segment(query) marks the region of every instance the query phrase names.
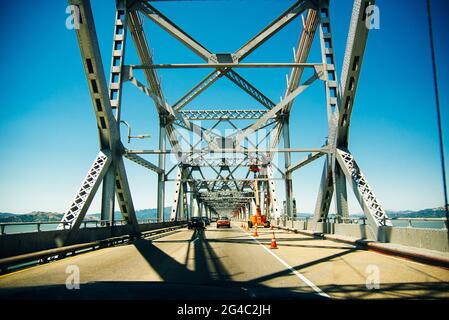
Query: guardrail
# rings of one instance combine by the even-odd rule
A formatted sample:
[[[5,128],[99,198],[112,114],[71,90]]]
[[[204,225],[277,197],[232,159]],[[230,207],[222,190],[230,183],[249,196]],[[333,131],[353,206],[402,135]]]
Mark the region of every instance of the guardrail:
[[[401,221],[407,222],[406,225],[402,226],[397,225],[392,227],[402,227],[425,228],[429,227],[415,225],[414,222],[441,222],[442,227],[440,228],[432,227],[432,229],[444,229],[444,228],[448,229],[448,222],[446,218],[420,218],[406,217],[402,218],[398,217],[392,218],[384,218],[383,223],[384,227],[386,225],[386,221],[392,221],[392,222],[396,221],[403,222]],[[324,222],[331,223],[340,223],[359,224],[366,225],[366,217],[344,218],[334,216],[326,218]],[[279,221],[303,221],[308,222],[312,217],[300,217],[298,218],[289,219],[283,218],[279,218]]]
[[[11,268],[16,269],[21,266],[25,267],[31,264],[37,264],[49,262],[55,260],[57,260],[83,252],[93,250],[104,248],[119,244],[123,244],[137,239],[136,237],[129,235],[123,235],[125,236],[114,237],[82,244],[78,244],[51,249],[0,259],[0,274],[12,271]],[[181,225],[168,227],[142,232],[138,238],[146,238],[185,227],[186,223]]]
[[[7,234],[7,227],[12,227],[29,226],[27,225],[35,226],[35,228],[28,230],[22,230],[18,232],[12,232],[14,233],[39,232],[44,231],[55,230],[56,229],[42,230],[42,226],[51,225],[58,225],[62,224],[64,226],[64,230],[70,230],[71,226],[70,226],[69,222],[52,221],[36,221],[32,222],[14,222],[0,223],[0,235]],[[81,225],[82,228],[88,228],[90,224],[92,228],[93,227],[105,227],[125,225],[127,224],[127,220],[114,220],[111,226],[110,220],[88,220],[82,222]],[[143,219],[138,221],[139,224],[152,223],[161,222],[157,219]]]

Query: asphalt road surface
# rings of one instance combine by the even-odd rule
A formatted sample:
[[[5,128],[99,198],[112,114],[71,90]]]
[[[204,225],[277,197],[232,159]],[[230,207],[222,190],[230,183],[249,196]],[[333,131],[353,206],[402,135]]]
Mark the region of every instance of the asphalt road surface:
[[[259,237],[252,237],[252,231],[244,231],[236,221],[230,229],[219,229],[213,224],[204,231],[181,229],[155,239],[142,239],[133,243],[89,252],[46,264],[37,266],[0,276],[0,299],[36,298],[41,299],[137,299],[248,299],[255,298],[294,299],[330,299],[449,298],[449,270],[374,252],[358,249],[350,245],[324,240],[315,239],[281,230],[259,229]],[[79,289],[67,289],[66,283],[72,286],[79,269]],[[278,249],[269,249],[274,231]]]

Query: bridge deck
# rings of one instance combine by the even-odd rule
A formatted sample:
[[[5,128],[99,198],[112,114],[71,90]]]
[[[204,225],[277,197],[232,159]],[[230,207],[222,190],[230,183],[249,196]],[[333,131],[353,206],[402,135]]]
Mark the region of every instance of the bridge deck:
[[[139,240],[134,243],[91,252],[9,274],[0,277],[0,298],[125,298],[179,299],[198,298],[205,299],[276,298],[318,298],[322,297],[341,298],[449,298],[449,271],[443,268],[431,266],[373,252],[357,249],[350,245],[312,238],[279,230],[275,231],[279,250],[268,250],[271,234],[270,230],[259,229],[260,236],[256,240],[234,223],[231,229],[216,229],[213,224],[204,232],[182,229],[153,240]],[[66,269],[68,265],[77,265],[80,269],[81,290],[67,290],[65,284],[67,276]],[[369,266],[377,266],[380,273],[380,289],[368,290],[366,286],[367,277],[371,271]]]

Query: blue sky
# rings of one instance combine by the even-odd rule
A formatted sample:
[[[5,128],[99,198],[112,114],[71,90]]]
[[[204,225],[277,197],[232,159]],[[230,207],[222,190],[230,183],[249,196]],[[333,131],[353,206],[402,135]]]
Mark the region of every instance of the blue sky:
[[[97,129],[74,31],[65,28],[67,2],[59,0],[49,0],[39,6],[28,0],[16,0],[13,7],[8,3],[2,4],[1,16],[3,48],[0,52],[2,100],[0,112],[0,212],[65,211],[98,151]],[[350,148],[378,197],[386,209],[419,209],[443,205],[443,198],[425,0],[378,1],[381,30],[373,30],[370,34],[351,123]],[[294,2],[290,1],[261,1],[204,1],[184,2],[180,5],[170,2],[156,3],[157,8],[213,52],[233,52]],[[298,98],[292,110],[291,131],[293,147],[321,147],[327,132],[322,83],[317,82]],[[132,142],[129,148],[157,148],[158,133],[157,114],[152,102],[129,84],[125,84],[123,118],[130,122],[135,133],[149,133],[150,139]],[[444,18],[448,8],[446,0],[432,1],[441,104],[443,111],[446,153],[448,144],[449,72],[447,31],[449,22]],[[297,19],[249,56],[244,62],[288,62],[292,60],[292,47],[297,45],[302,20]],[[147,19],[145,29],[157,63],[190,63],[202,61],[186,48]],[[226,79],[222,79],[191,104],[192,110],[201,106],[259,108],[258,104]],[[323,161],[317,161],[294,174],[294,192],[300,212],[313,212]],[[126,161],[135,207],[139,209],[156,206],[156,175]],[[92,0],[105,71],[109,71],[114,17],[114,1]],[[238,71],[276,103],[284,92],[287,69],[245,70]],[[338,73],[341,68],[352,6],[351,0],[334,0],[331,5],[332,24]],[[172,104],[210,70],[184,71],[163,70],[159,73],[168,102]],[[315,40],[309,62],[320,62],[319,45]],[[126,63],[139,63],[129,40]],[[351,195],[351,212],[361,212]],[[97,196],[90,211],[97,212],[100,208]],[[171,185],[167,189],[167,205],[171,205]],[[279,194],[283,197],[283,185],[278,183]],[[293,162],[301,159],[301,155],[294,155]]]

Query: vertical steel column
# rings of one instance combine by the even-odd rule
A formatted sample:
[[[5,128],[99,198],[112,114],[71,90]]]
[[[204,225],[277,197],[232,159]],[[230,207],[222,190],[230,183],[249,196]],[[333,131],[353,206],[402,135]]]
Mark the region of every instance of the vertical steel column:
[[[325,77],[326,99],[328,115],[329,132],[328,143],[335,147],[336,138],[340,105],[340,95],[336,68],[335,63],[335,54],[333,44],[329,5],[327,0],[321,3],[319,15],[320,39],[323,67],[324,66]],[[346,179],[338,163],[335,159],[335,154],[336,150],[334,147],[334,153],[330,158],[332,173],[332,178],[334,186],[334,192],[336,203],[336,214],[339,219],[349,217],[347,199]]]
[[[108,169],[103,179],[102,188],[102,194],[101,217],[101,221],[108,221],[110,225],[113,225],[115,219],[114,215],[115,201],[115,189],[116,171],[113,164],[111,164]]]
[[[162,152],[159,156],[159,166],[164,172],[158,174],[158,199],[157,203],[158,213],[158,221],[163,223],[164,219],[164,215],[165,195],[165,159],[166,155]],[[161,115],[160,118],[159,142],[159,149],[165,152],[166,148],[166,126],[167,120],[165,115]]]
[[[291,155],[289,152],[285,152],[284,155],[285,167],[286,171],[285,176],[286,200],[286,213],[289,218],[293,217],[292,216],[292,199],[293,195],[292,186],[292,173],[287,171],[287,170],[291,164]],[[290,143],[289,120],[289,115],[285,115],[283,121],[283,132],[284,148],[289,149],[290,147]]]
[[[189,201],[189,205],[190,217],[194,217],[194,200],[193,187],[193,183],[189,183],[189,196],[190,194]]]
[[[118,124],[120,123],[120,119],[122,84],[122,72],[123,68],[126,43],[127,17],[126,0],[117,0],[116,5],[116,11],[112,49],[111,66],[109,84],[109,97],[112,110],[116,110],[115,115]],[[102,194],[101,220],[108,221],[112,226],[114,219],[115,197],[115,191],[116,169],[113,161],[103,179]],[[118,130],[120,133],[120,128],[118,125]]]

